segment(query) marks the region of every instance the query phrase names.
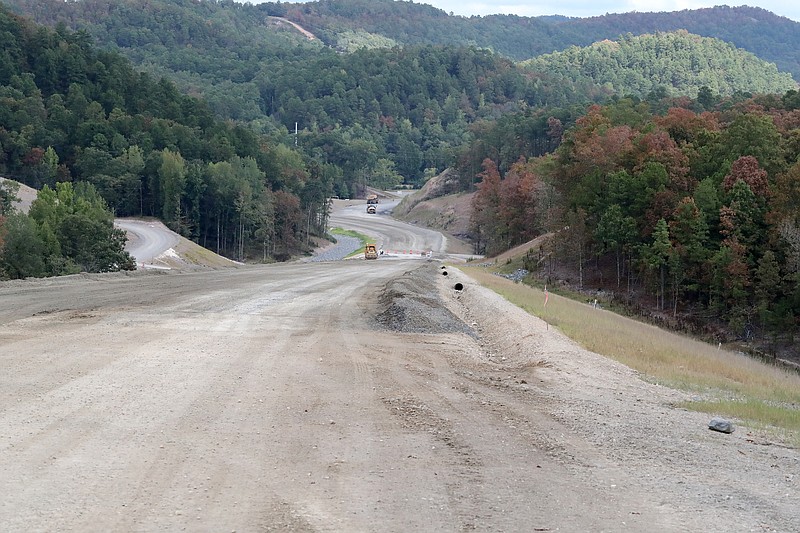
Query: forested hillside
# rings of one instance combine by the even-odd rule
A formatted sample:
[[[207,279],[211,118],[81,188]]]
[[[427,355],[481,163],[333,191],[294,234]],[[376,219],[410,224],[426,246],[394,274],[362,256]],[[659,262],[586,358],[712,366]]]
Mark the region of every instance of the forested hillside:
[[[334,178],[334,195],[355,195],[364,185],[391,186],[404,181],[414,184],[451,164],[459,147],[469,135],[469,125],[478,118],[496,116],[526,100],[535,101],[536,94],[526,82],[524,74],[511,61],[489,52],[470,48],[424,46],[373,50],[364,49],[345,55],[273,23],[262,11],[230,2],[202,2],[153,0],[143,4],[140,0],[71,2],[29,0],[23,4],[38,20],[68,22],[74,28],[84,28],[103,44],[123,53],[149,74],[172,78],[183,92],[202,96],[219,117],[247,124],[254,131],[284,136],[287,145],[293,144],[286,134],[299,127],[298,148],[308,156],[341,169],[341,174]]]
[[[526,67],[544,76],[550,86],[573,88],[576,95],[567,99],[575,100],[577,95],[604,92],[610,97],[614,95],[631,95],[642,97],[654,93],[671,96],[696,96],[701,88],[706,88],[716,95],[729,96],[749,86],[748,92],[765,94],[780,93],[797,88],[797,84],[789,73],[779,73],[774,64],[766,63],[752,54],[738,49],[717,39],[706,38],[680,31],[635,36],[628,34],[615,41],[602,41],[583,48],[573,46],[561,52],[543,55],[522,63]]]
[[[489,46],[496,37],[513,48],[515,42],[539,43],[557,34],[552,21],[514,17],[453,17],[426,5],[409,2],[347,0],[332,2],[257,4],[180,0],[90,0],[72,3],[56,0],[9,0],[18,10],[31,14],[38,21],[86,30],[102,46],[118,50],[151,75],[170,77],[182,92],[203,97],[217,116],[246,124],[255,131],[281,137],[289,145],[288,134],[298,128],[297,148],[307,156],[339,168],[342,174],[333,177],[333,195],[355,196],[365,185],[390,186],[400,182],[417,185],[453,163],[476,123],[527,107],[560,118],[565,126],[590,103],[602,103],[622,93],[645,97],[678,94],[696,96],[697,88],[706,86],[723,93],[785,91],[787,78],[750,56],[716,41],[699,51],[694,41],[685,55],[701,61],[651,64],[657,57],[631,38],[620,45],[635,62],[626,69],[619,66],[620,57],[593,57],[591,68],[580,72],[572,64],[556,70],[546,61],[533,72],[491,52],[461,45]],[[543,119],[534,130],[526,131],[544,151],[553,144]],[[272,16],[284,16],[309,27],[319,39],[310,39],[286,24],[276,24]],[[660,83],[647,83],[647,70],[658,70]],[[502,23],[502,28],[487,29],[481,24]],[[407,43],[405,47],[380,48],[394,43]],[[723,48],[727,57],[714,64]],[[340,45],[352,53],[338,53]],[[731,80],[727,70],[737,75]]]
[[[615,39],[621,35],[631,34],[635,35],[684,30],[697,35],[716,38],[748,51],[760,58],[776,64],[779,70],[790,73],[800,82],[800,23],[774,14],[761,8],[744,6],[732,7],[720,5],[710,8],[653,13],[634,12],[586,18],[577,18],[555,21],[560,31],[575,38],[571,43],[582,47],[604,39]]]
[[[0,174],[37,188],[48,187],[53,191],[32,206],[30,218],[5,210],[3,261],[5,276],[18,277],[67,273],[75,269],[108,270],[114,262],[98,266],[67,250],[82,235],[108,230],[113,216],[140,215],[160,217],[168,226],[229,257],[281,258],[301,251],[310,235],[324,233],[328,193],[335,171],[323,163],[306,165],[301,156],[276,141],[217,119],[201,100],[181,94],[172,82],[136,72],[127,60],[117,54],[96,50],[87,34],[59,28],[55,32],[12,15],[0,6],[0,36],[4,42],[0,58]],[[108,215],[95,217],[104,227],[78,224],[72,215],[87,210],[105,210]],[[39,256],[24,269],[12,265],[18,253]],[[75,213],[47,205],[74,205]],[[60,261],[59,253],[72,261]]]
[[[618,303],[694,333],[702,333],[717,340],[758,339],[792,348],[800,314],[800,155],[800,93],[791,90],[782,96],[697,101],[679,99],[661,113],[646,103],[626,98],[606,106],[594,106],[568,131],[554,155],[529,158],[524,149],[505,158],[519,157],[503,171],[496,158],[486,157],[474,202],[473,223],[475,234],[488,254],[496,253],[545,233],[554,232],[549,244],[529,253],[525,266],[551,282],[560,278],[578,289],[604,289]]]
[[[475,17],[450,16],[445,12],[420,3],[388,0],[341,0],[298,3],[279,2],[259,4],[257,8],[271,14],[284,16],[311,29],[330,45],[336,45],[338,37],[343,31],[357,29],[390,38],[402,44],[445,44],[483,47],[518,61],[566,49],[571,46],[584,47],[601,40],[616,40],[622,35],[635,35],[683,30],[700,36],[716,38],[748,51],[767,61],[776,63],[780,70],[790,72],[800,81],[800,24],[760,8],[719,6],[711,8],[662,13],[633,12],[584,18],[550,17],[522,17],[510,15]]]

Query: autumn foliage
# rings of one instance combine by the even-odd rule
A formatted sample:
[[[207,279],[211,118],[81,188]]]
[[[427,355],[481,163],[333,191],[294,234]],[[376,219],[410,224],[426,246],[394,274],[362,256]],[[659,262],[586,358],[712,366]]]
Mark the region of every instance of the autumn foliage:
[[[540,215],[538,205],[542,182],[529,166],[522,160],[512,166],[505,178],[501,180],[496,164],[491,159],[486,159],[483,165],[485,170],[479,175],[482,179],[473,198],[472,226],[478,245],[485,244],[489,253],[495,253],[530,239],[536,235],[537,222]]]
[[[696,110],[692,100],[674,101],[677,105],[655,114],[646,103],[624,99],[607,106],[592,106],[564,135],[562,144],[552,156],[522,158],[503,175],[491,159],[485,160],[474,202],[473,224],[481,250],[492,255],[559,226],[551,219],[558,214],[566,233],[579,212],[590,253],[580,255],[580,286],[609,289],[635,307],[667,311],[673,321],[680,319],[711,332],[710,323],[727,323],[730,338],[766,338],[791,341],[800,326],[800,164],[800,122],[797,99],[792,90],[784,96],[721,101],[717,111]],[[562,262],[561,273],[574,281],[578,266],[567,245],[555,248],[554,256]]]

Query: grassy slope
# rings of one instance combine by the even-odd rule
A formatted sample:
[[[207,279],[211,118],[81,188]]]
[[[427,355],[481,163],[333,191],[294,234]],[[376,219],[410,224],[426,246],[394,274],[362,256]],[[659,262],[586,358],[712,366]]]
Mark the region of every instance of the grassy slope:
[[[800,447],[800,373],[756,360],[748,356],[673,333],[573,300],[550,293],[545,307],[543,290],[516,283],[489,272],[485,267],[461,267],[468,274],[485,286],[494,290],[516,305],[553,325],[587,349],[618,361],[642,373],[645,378],[672,387],[693,392],[696,399],[682,406],[689,409],[729,417],[757,427],[770,429],[787,442]]]

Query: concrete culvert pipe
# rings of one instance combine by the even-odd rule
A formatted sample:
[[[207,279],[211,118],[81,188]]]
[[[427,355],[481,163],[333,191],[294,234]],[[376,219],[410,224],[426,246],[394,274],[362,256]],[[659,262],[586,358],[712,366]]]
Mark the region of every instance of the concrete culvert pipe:
[[[453,288],[457,291],[462,291],[463,289],[463,284],[461,283],[456,283]]]
[[[447,276],[448,274],[449,273],[445,270],[446,271],[442,271],[442,275]]]
[[[440,265],[440,269],[444,270],[445,268],[446,270],[446,265],[442,265],[441,267]]]

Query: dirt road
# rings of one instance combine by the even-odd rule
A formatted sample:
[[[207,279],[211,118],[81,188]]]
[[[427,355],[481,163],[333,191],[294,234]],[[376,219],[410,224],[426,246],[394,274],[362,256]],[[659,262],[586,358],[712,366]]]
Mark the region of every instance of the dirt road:
[[[463,252],[463,244],[457,242],[453,239],[448,239],[440,232],[411,225],[391,218],[389,214],[394,206],[398,204],[399,198],[392,201],[384,201],[377,205],[377,214],[367,214],[364,201],[337,201],[330,219],[331,226],[339,226],[357,231],[374,238],[378,246],[393,256],[416,255],[432,252],[435,257],[444,258],[446,252]]]
[[[707,417],[671,407],[682,395],[644,382],[627,369],[578,348],[544,325],[452,271],[445,278],[435,262],[382,260],[286,265],[191,273],[141,272],[0,284],[0,530],[5,531],[695,531],[800,531],[798,453],[740,429],[731,436],[707,431]],[[455,279],[466,285],[462,293],[452,290]]]
[[[180,235],[168,230],[161,221],[151,221],[135,219],[115,219],[115,226],[126,231],[127,237],[126,249],[134,258],[137,264],[143,264],[147,262],[151,262],[167,250],[176,248],[180,241]]]

